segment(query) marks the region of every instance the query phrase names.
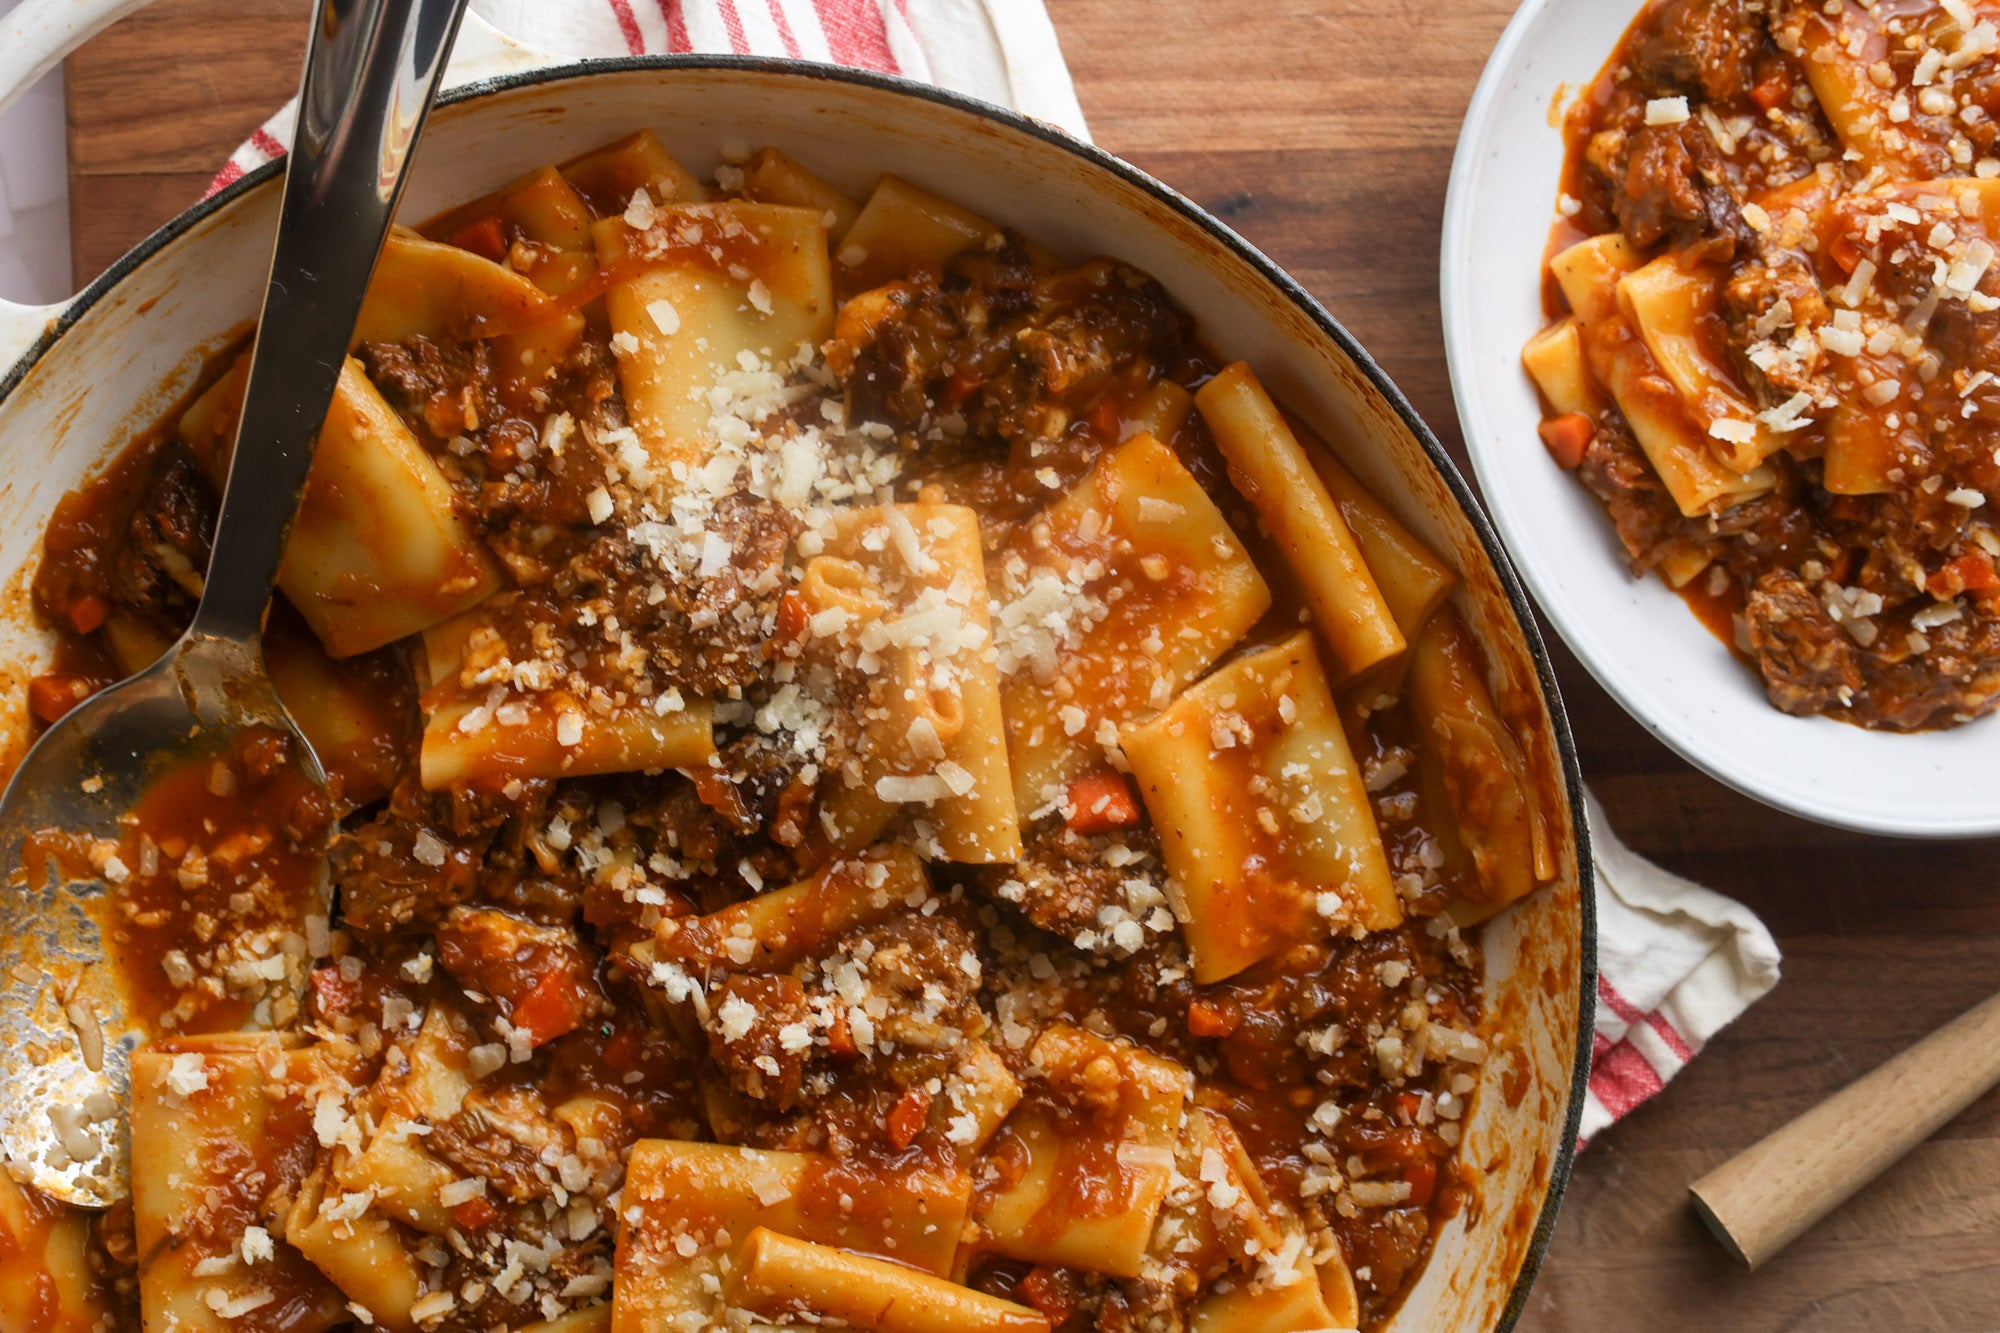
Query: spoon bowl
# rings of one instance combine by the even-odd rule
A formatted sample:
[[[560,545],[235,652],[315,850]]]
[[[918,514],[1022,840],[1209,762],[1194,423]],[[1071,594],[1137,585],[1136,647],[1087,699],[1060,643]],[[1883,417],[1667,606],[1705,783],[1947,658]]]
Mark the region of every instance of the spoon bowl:
[[[0,857],[19,869],[0,901],[0,1138],[14,1170],[42,1192],[73,1203],[104,1206],[129,1192],[122,1109],[129,1089],[129,1056],[148,1036],[132,1009],[110,955],[112,884],[80,858],[33,856],[37,835],[59,834],[74,846],[120,843],[135,806],[169,766],[220,755],[249,727],[265,727],[290,739],[294,759],[317,786],[325,781],[314,752],[276,695],[257,642],[189,633],[154,666],[80,703],[49,729],[25,757],[0,801]],[[326,913],[327,895],[323,880],[305,902],[305,913]]]

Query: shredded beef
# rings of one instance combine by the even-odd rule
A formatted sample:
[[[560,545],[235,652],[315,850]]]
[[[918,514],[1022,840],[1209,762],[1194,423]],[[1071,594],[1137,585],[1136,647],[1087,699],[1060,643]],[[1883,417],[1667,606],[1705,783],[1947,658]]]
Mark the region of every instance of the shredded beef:
[[[184,450],[174,449],[165,453],[153,480],[140,499],[111,568],[111,590],[119,602],[178,623],[190,616],[204,584],[217,505],[212,489]]]
[[[1606,508],[1636,574],[1647,572],[1657,564],[1682,527],[1682,514],[1621,421],[1607,420],[1595,432],[1577,472],[1582,481]]]
[[[371,939],[402,931],[425,928],[442,921],[453,906],[468,899],[481,884],[481,852],[489,838],[455,839],[386,810],[366,822],[336,835],[329,849],[329,874],[340,891],[344,922],[355,934]],[[425,857],[443,847],[442,864],[432,865]],[[420,840],[427,855],[417,854]]]
[[[1670,0],[1657,8],[1650,21],[1638,29],[1629,56],[1631,66],[1646,82],[1721,102],[1738,95],[1751,81],[1755,59],[1766,44],[1760,15],[1737,0]]]
[[[1796,572],[1781,568],[1767,571],[1757,579],[1743,610],[1748,639],[1773,704],[1789,713],[1807,715],[1843,709],[1863,685],[1858,649]]]

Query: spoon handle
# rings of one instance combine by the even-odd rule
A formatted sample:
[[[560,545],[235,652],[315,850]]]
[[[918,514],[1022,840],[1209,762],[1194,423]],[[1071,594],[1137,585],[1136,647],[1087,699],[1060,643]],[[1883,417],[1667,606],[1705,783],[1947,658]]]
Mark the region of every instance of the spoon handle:
[[[2000,997],[1995,995],[1708,1174],[1690,1188],[1696,1211],[1731,1252],[1753,1268],[1767,1261],[2000,1081]]]
[[[435,96],[467,0],[319,0],[300,90],[298,123],[285,181],[282,210],[233,459],[219,514],[204,594],[186,643],[199,638],[255,640],[367,287],[404,186],[409,161]]]

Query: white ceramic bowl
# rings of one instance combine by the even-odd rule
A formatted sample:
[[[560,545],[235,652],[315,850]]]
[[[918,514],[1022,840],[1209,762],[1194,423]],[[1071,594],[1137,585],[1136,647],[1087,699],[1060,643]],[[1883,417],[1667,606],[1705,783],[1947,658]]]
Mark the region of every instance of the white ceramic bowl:
[[[1819,823],[1896,836],[1937,838],[2000,835],[2000,717],[1948,732],[1905,736],[1866,731],[1826,719],[1788,717],[1768,703],[1761,684],[1658,578],[1634,579],[1598,501],[1550,460],[1537,435],[1539,404],[1518,357],[1522,346],[1543,324],[1540,276],[1564,155],[1559,115],[1575,92],[1593,80],[1640,9],[1639,0],[1526,0],[1504,33],[1476,90],[1458,146],[1444,218],[1441,276],[1444,327],[1453,384],[1468,449],[1489,511],[1520,573],[1553,626],[1601,684],[1641,723],[1692,763],[1750,796]]]
[[[417,158],[404,213],[414,219],[497,187],[524,171],[648,125],[695,171],[711,171],[725,142],[779,143],[839,185],[860,193],[885,169],[916,179],[1068,254],[1113,253],[1154,273],[1196,318],[1211,344],[1250,361],[1275,394],[1340,447],[1357,473],[1463,576],[1456,603],[1484,647],[1549,801],[1561,879],[1484,927],[1486,995],[1496,1053],[1466,1126],[1462,1158],[1479,1174],[1479,1202],[1450,1221],[1391,1328],[1465,1333],[1513,1326],[1547,1241],[1575,1147],[1595,987],[1593,899],[1574,752],[1525,600],[1473,498],[1434,439],[1366,353],[1295,283],[1225,227],[1158,182],[1056,130],[939,90],[863,73],[743,58],[661,58],[606,61],[542,70],[468,19],[454,74],[520,72],[461,84],[434,115]],[[48,648],[22,597],[50,507],[196,380],[203,357],[237,337],[256,310],[277,210],[276,167],[265,167],[168,224],[72,301],[40,310],[1,307],[0,408],[0,574],[17,593],[0,612],[0,741],[20,738],[24,684]],[[105,17],[134,0],[34,0],[44,11],[83,2]],[[0,1060],[0,1097],[13,1088]]]

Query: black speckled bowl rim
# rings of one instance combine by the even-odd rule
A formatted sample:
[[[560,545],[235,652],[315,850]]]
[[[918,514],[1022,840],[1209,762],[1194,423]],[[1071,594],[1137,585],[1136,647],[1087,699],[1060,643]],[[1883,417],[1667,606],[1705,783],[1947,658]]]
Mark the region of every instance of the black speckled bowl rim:
[[[692,70],[766,74],[864,86],[942,105],[992,121],[1064,150],[1135,187],[1183,215],[1289,299],[1345,353],[1415,437],[1451,491],[1488,554],[1534,661],[1560,754],[1574,825],[1582,919],[1576,1056],[1563,1135],[1536,1226],[1496,1333],[1510,1333],[1519,1319],[1548,1247],[1574,1162],[1589,1073],[1597,981],[1594,873],[1578,755],[1549,658],[1524,589],[1491,523],[1448,453],[1392,380],[1348,330],[1293,278],[1228,226],[1177,191],[1126,162],[1051,125],[970,96],[904,78],[841,66],[755,56],[661,55],[571,61],[471,82],[443,94],[438,105],[456,105],[499,92],[615,72]],[[169,221],[133,248],[71,300],[0,381],[1,404],[55,346],[62,335],[140,265],[208,217],[282,172],[283,160],[262,165]]]

